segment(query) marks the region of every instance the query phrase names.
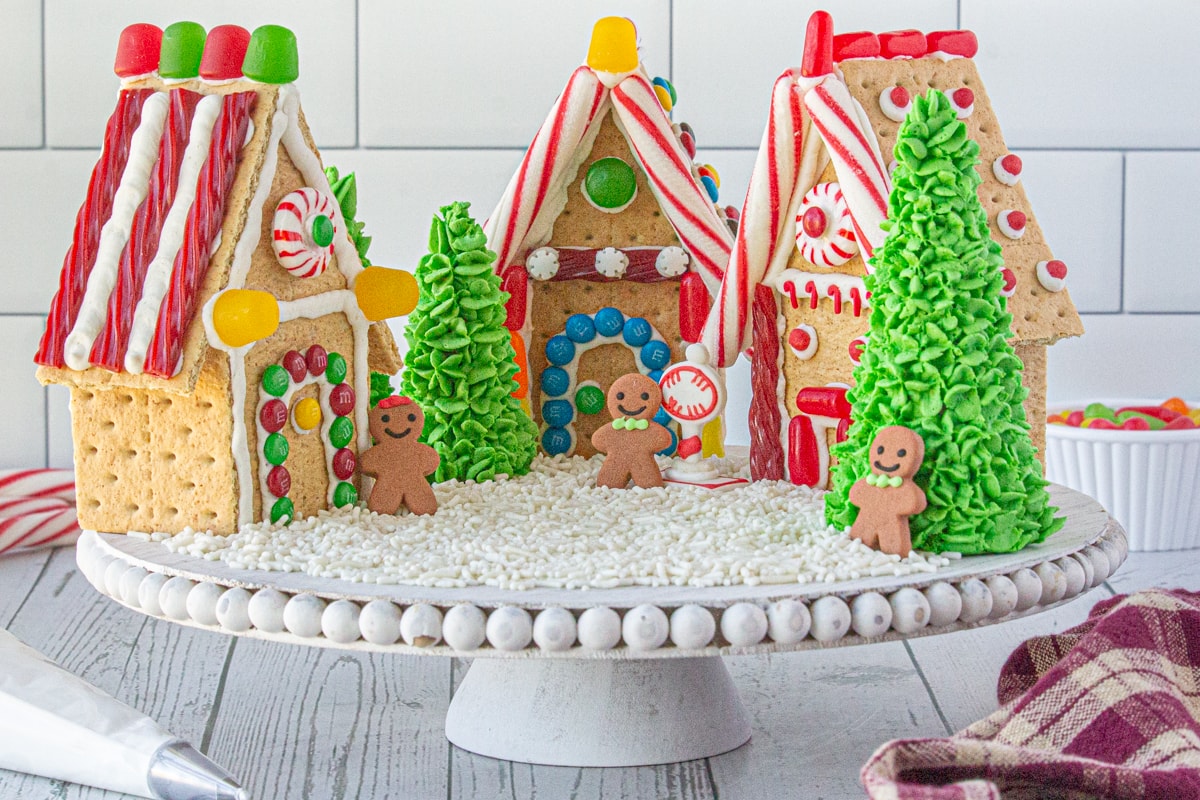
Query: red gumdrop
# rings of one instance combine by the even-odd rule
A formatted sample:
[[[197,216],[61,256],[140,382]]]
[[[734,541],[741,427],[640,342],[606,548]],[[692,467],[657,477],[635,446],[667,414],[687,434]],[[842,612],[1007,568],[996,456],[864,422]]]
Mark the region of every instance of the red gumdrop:
[[[287,352],[283,357],[280,363],[289,374],[293,382],[297,383],[301,381],[306,377],[307,371],[305,359],[298,351],[291,350]]]
[[[347,416],[353,411],[355,403],[355,394],[352,388],[347,384],[343,383],[332,388],[329,397],[329,402],[331,410],[338,416]]]
[[[802,228],[805,234],[812,238],[820,238],[824,233],[827,226],[827,216],[822,208],[816,206],[812,206],[805,211],[802,216]]]
[[[1069,413],[1066,418],[1066,424],[1075,427],[1081,427],[1084,417],[1084,412],[1081,410],[1076,410]]]
[[[833,71],[833,23],[831,15],[827,11],[817,10],[811,15],[807,24],[801,64],[801,75],[808,77],[823,76]]]
[[[280,465],[272,468],[267,477],[267,487],[271,494],[276,497],[282,497],[287,495],[291,487],[291,479],[290,474],[286,467]]]
[[[519,332],[524,324],[527,308],[527,300],[529,280],[528,273],[524,266],[518,265],[512,265],[505,271],[501,288],[511,296],[506,303],[506,313],[505,326],[511,331]]]
[[[1015,210],[1007,212],[1007,224],[1014,230],[1019,231],[1024,229],[1027,223],[1027,217],[1023,212]]]
[[[259,420],[264,429],[269,433],[279,432],[284,426],[288,418],[288,409],[281,399],[272,399],[263,405],[259,415]]]
[[[978,50],[978,44],[975,34],[969,30],[932,31],[925,36],[928,53],[942,52],[966,58],[973,58]]]
[[[1067,274],[1067,268],[1064,262],[1060,260],[1049,260],[1046,265],[1046,272],[1052,277],[1058,280],[1062,280],[1066,278]]]
[[[1181,430],[1194,429],[1198,426],[1188,415],[1181,415],[1165,424],[1162,430]]]
[[[801,328],[796,328],[791,331],[788,336],[788,343],[795,350],[803,352],[811,345],[811,335],[805,330]]]
[[[686,342],[700,342],[701,335],[711,304],[711,297],[699,273],[687,272],[681,277],[679,314],[680,336]]]
[[[861,360],[862,353],[865,347],[865,342],[860,338],[856,338],[850,342],[848,349],[848,353],[851,360],[854,364],[858,364]]]
[[[1149,430],[1150,427],[1148,422],[1145,418],[1138,416],[1131,416],[1121,424],[1121,428],[1125,430]]]
[[[1010,175],[1017,176],[1021,173],[1023,166],[1022,162],[1019,156],[1010,153],[1002,158],[1001,163],[1002,168]]]
[[[332,462],[332,466],[335,476],[340,480],[348,480],[354,473],[356,466],[356,458],[354,453],[350,450],[346,448],[342,448],[335,453]]]
[[[878,37],[880,44],[880,55],[887,59],[899,57],[918,58],[926,54],[927,44],[925,35],[917,30],[910,29],[884,33],[880,33]]]
[[[1086,427],[1090,429],[1116,429],[1119,427],[1111,421],[1103,418],[1098,417],[1088,420]]]
[[[899,108],[905,108],[911,103],[911,97],[907,89],[901,86],[895,86],[890,91],[890,98],[893,104]]]
[[[313,376],[320,376],[325,372],[328,364],[328,355],[326,350],[319,345],[312,345],[306,352],[304,358],[307,369]]]
[[[1004,283],[1003,284],[1002,291],[1006,296],[1010,296],[1014,292],[1016,284],[1016,277],[1014,272],[1010,268],[1004,267],[1001,271]]]
[[[209,80],[226,80],[242,77],[242,66],[251,37],[250,31],[236,25],[221,25],[214,28],[208,33],[199,69],[199,77]]]
[[[974,94],[972,90],[966,87],[955,90],[952,94],[952,98],[955,104],[960,108],[966,108],[970,106],[974,103]]]
[[[154,71],[158,68],[161,51],[162,31],[156,26],[146,23],[128,25],[120,35],[113,71],[122,78],[146,74]]]
[[[740,210],[734,206],[730,205],[725,206],[725,211],[727,218],[734,220],[739,220],[741,215],[740,214]]]
[[[870,32],[851,32],[833,36],[832,57],[834,62],[857,58],[874,58],[880,54],[880,44],[877,36]]]

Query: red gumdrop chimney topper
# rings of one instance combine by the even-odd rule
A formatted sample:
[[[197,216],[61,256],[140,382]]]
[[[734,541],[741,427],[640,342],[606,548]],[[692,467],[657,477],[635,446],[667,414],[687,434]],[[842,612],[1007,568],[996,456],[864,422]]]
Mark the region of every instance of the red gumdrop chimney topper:
[[[242,77],[242,66],[251,37],[250,31],[236,25],[222,25],[213,28],[208,34],[199,69],[199,76],[206,80],[228,80]]]
[[[831,73],[833,68],[833,23],[831,15],[826,11],[818,10],[811,15],[807,25],[801,67],[801,74],[806,77],[817,77]]]
[[[158,70],[163,32],[156,26],[146,23],[138,23],[127,26],[121,33],[113,71],[120,77],[125,78],[147,74]]]

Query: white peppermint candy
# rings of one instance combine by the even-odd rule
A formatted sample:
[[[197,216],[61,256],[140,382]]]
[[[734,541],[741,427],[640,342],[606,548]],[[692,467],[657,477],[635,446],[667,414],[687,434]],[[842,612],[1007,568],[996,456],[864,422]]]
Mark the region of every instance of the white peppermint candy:
[[[661,249],[655,261],[655,267],[658,272],[665,277],[677,277],[682,275],[688,270],[689,256],[682,248],[675,246],[669,246]]]
[[[624,252],[612,247],[607,247],[597,252],[595,261],[597,271],[602,275],[609,278],[620,278],[624,276],[629,264],[629,258]]]
[[[531,252],[526,259],[526,270],[531,278],[544,281],[552,279],[557,273],[559,269],[559,257],[557,249],[552,247],[541,247]]]

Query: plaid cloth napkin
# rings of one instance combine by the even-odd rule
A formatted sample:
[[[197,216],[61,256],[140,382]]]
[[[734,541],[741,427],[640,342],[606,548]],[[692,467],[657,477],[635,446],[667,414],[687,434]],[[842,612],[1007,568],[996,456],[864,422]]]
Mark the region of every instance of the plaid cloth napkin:
[[[998,690],[1000,710],[948,739],[896,740],[883,745],[863,767],[861,778],[871,800],[1012,800],[1016,798],[1097,798],[1190,800],[1200,797],[1200,593],[1177,590],[1151,590],[1105,600],[1095,605],[1086,622],[1061,634],[1033,638],[1015,649],[1002,670]]]

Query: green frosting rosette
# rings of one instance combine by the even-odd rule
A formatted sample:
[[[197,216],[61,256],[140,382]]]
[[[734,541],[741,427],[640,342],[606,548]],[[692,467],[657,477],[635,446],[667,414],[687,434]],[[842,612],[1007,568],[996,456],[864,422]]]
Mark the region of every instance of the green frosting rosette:
[[[518,475],[526,473],[536,452],[537,428],[512,394],[517,388],[515,355],[505,323],[508,294],[500,289],[500,280],[492,267],[497,255],[486,247],[486,234],[470,215],[468,203],[456,203],[442,208],[431,226],[430,253],[422,258],[415,272],[419,293],[418,305],[408,317],[405,336],[409,346],[402,375],[403,393],[413,398],[426,413],[427,421],[421,439],[437,451],[442,460],[433,480],[487,480],[501,474]]]
[[[917,99],[898,133],[885,242],[871,260],[875,271],[864,279],[872,297],[867,344],[853,375],[855,386],[849,393],[853,421],[847,439],[832,449],[838,460],[826,502],[827,522],[843,530],[852,524],[858,511],[847,499],[852,484],[869,474],[868,448],[880,427],[906,425],[924,437],[926,457],[914,481],[927,493],[928,509],[909,520],[914,549],[970,554],[1015,551],[1047,537],[1059,527],[1029,433],[1023,405],[1027,392],[1021,383],[1022,364],[1008,342],[1012,321],[1002,294],[1001,249],[990,237],[986,214],[978,198],[978,148],[943,93],[934,90]]]

